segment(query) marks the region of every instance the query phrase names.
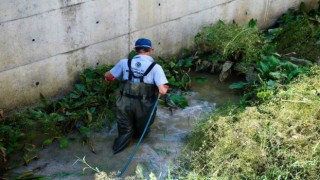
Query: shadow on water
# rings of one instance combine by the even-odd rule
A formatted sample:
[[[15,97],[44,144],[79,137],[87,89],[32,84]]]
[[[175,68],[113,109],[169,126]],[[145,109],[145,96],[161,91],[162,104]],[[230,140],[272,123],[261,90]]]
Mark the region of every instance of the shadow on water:
[[[200,74],[192,74],[195,78],[199,76],[206,78],[206,82],[197,82],[194,78],[193,80],[191,92],[186,95],[189,106],[184,109],[175,109],[172,114],[167,108],[159,106],[155,122],[151,127],[151,133],[143,141],[123,177],[134,175],[138,163],[141,165],[147,174],[152,171],[159,179],[164,178],[168,171],[168,167],[173,165],[174,158],[178,157],[184,145],[184,139],[187,134],[191,132],[195,122],[200,120],[218,106],[222,105],[228,102],[238,102],[240,97],[227,87],[231,82],[220,83],[216,75]],[[77,160],[76,156],[81,158],[85,156],[87,161],[90,165],[108,173],[121,171],[132,152],[138,140],[133,140],[129,147],[119,154],[113,155],[112,150],[113,141],[117,134],[117,129],[115,124],[110,131],[106,130],[98,133],[92,133],[91,136],[97,154],[92,153],[86,144],[83,144],[82,140],[75,135],[68,136],[69,142],[68,148],[62,149],[60,148],[58,143],[54,143],[38,153],[39,159],[30,163],[29,165],[17,168],[11,171],[11,175],[33,170],[37,167],[47,164],[48,165],[35,175],[49,176],[50,179],[93,179],[93,172],[87,169],[85,174],[82,171],[85,165],[81,163],[73,164]]]

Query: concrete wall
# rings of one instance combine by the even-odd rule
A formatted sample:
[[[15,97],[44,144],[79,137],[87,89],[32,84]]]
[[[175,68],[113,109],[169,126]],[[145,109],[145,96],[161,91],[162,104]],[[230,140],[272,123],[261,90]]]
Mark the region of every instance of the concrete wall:
[[[169,0],[119,0],[115,1],[107,0],[0,0],[0,108],[10,109],[20,106],[29,105],[38,101],[40,93],[50,97],[69,91],[72,87],[79,73],[86,67],[91,67],[101,64],[115,64],[120,58],[124,58],[133,47],[135,40],[140,37],[147,37],[152,40],[155,48],[154,56],[164,56],[177,53],[183,48],[189,48],[193,46],[193,38],[202,26],[213,23],[220,19],[230,22],[246,23],[252,18],[258,19],[261,27],[265,27],[273,23],[278,16],[290,7],[299,5],[300,0]],[[318,0],[304,0],[316,6]]]

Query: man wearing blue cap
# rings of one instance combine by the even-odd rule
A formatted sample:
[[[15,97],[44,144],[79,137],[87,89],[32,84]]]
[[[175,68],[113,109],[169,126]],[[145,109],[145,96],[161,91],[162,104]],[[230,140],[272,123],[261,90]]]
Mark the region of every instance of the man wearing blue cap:
[[[120,152],[128,146],[132,137],[140,137],[143,132],[153,108],[156,99],[159,93],[165,95],[169,87],[166,85],[168,82],[163,70],[161,66],[155,63],[153,58],[150,55],[152,48],[151,40],[145,38],[141,38],[136,41],[134,50],[138,53],[131,59],[122,59],[109,71],[105,73],[105,78],[107,81],[111,81],[118,77],[121,81],[120,90],[120,95],[117,100],[116,107],[117,105],[117,114],[118,136],[115,140],[113,147],[114,154]],[[156,113],[154,113],[150,123],[150,125],[153,123]],[[150,131],[150,127],[147,128],[146,134]]]

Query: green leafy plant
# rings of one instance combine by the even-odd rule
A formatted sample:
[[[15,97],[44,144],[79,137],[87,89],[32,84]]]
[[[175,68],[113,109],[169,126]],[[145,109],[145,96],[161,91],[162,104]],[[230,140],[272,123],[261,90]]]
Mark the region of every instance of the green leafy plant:
[[[73,91],[67,97],[57,100],[51,101],[47,100],[43,94],[40,94],[40,99],[42,106],[31,108],[24,111],[12,113],[9,115],[4,117],[4,121],[0,121],[0,146],[5,157],[9,156],[15,151],[26,149],[26,144],[34,144],[35,147],[45,147],[51,144],[56,140],[64,137],[70,132],[78,130],[83,138],[84,141],[88,143],[93,152],[94,150],[90,142],[90,131],[94,130],[98,130],[104,127],[106,123],[111,124],[115,118],[115,97],[114,93],[116,88],[118,87],[118,83],[106,83],[104,80],[104,73],[112,67],[103,65],[95,68],[90,68],[83,71],[80,75],[80,80],[76,83]],[[61,148],[65,148],[69,145],[67,139],[62,139],[59,144]],[[38,134],[43,134],[42,136],[38,136]],[[43,142],[38,144],[34,142]]]
[[[183,90],[189,90],[191,85],[191,78],[189,74],[190,70],[193,65],[193,59],[189,57],[184,59],[184,58],[177,60],[175,59],[177,58],[173,58],[169,60],[165,60],[160,57],[155,61],[158,63],[162,66],[169,82],[169,84],[177,88],[179,88]]]
[[[188,106],[188,103],[185,97],[183,96],[178,95],[176,94],[172,94],[171,96],[170,94],[170,99],[177,105],[182,108],[186,108],[184,107]]]
[[[304,58],[310,60],[314,62],[318,60],[320,56],[320,51],[315,50],[320,48],[319,39],[320,41],[320,10],[319,5],[318,9],[313,9],[309,11],[305,3],[301,3],[300,8],[292,8],[286,13],[281,16],[278,22],[279,26],[272,31],[278,31],[277,34],[273,40],[276,43],[278,52],[283,54],[287,54],[287,56],[293,56],[299,58]]]

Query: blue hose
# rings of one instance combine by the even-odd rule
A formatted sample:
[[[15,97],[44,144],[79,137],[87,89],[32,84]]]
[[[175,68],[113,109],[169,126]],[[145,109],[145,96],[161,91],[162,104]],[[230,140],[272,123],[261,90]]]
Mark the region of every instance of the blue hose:
[[[143,138],[146,132],[151,120],[157,106],[159,97],[160,97],[160,93],[158,96],[158,97],[155,102],[154,106],[150,115],[148,121],[142,134],[130,157],[126,164],[120,173],[117,177],[121,177],[128,167],[132,160],[139,146],[140,145]]]

